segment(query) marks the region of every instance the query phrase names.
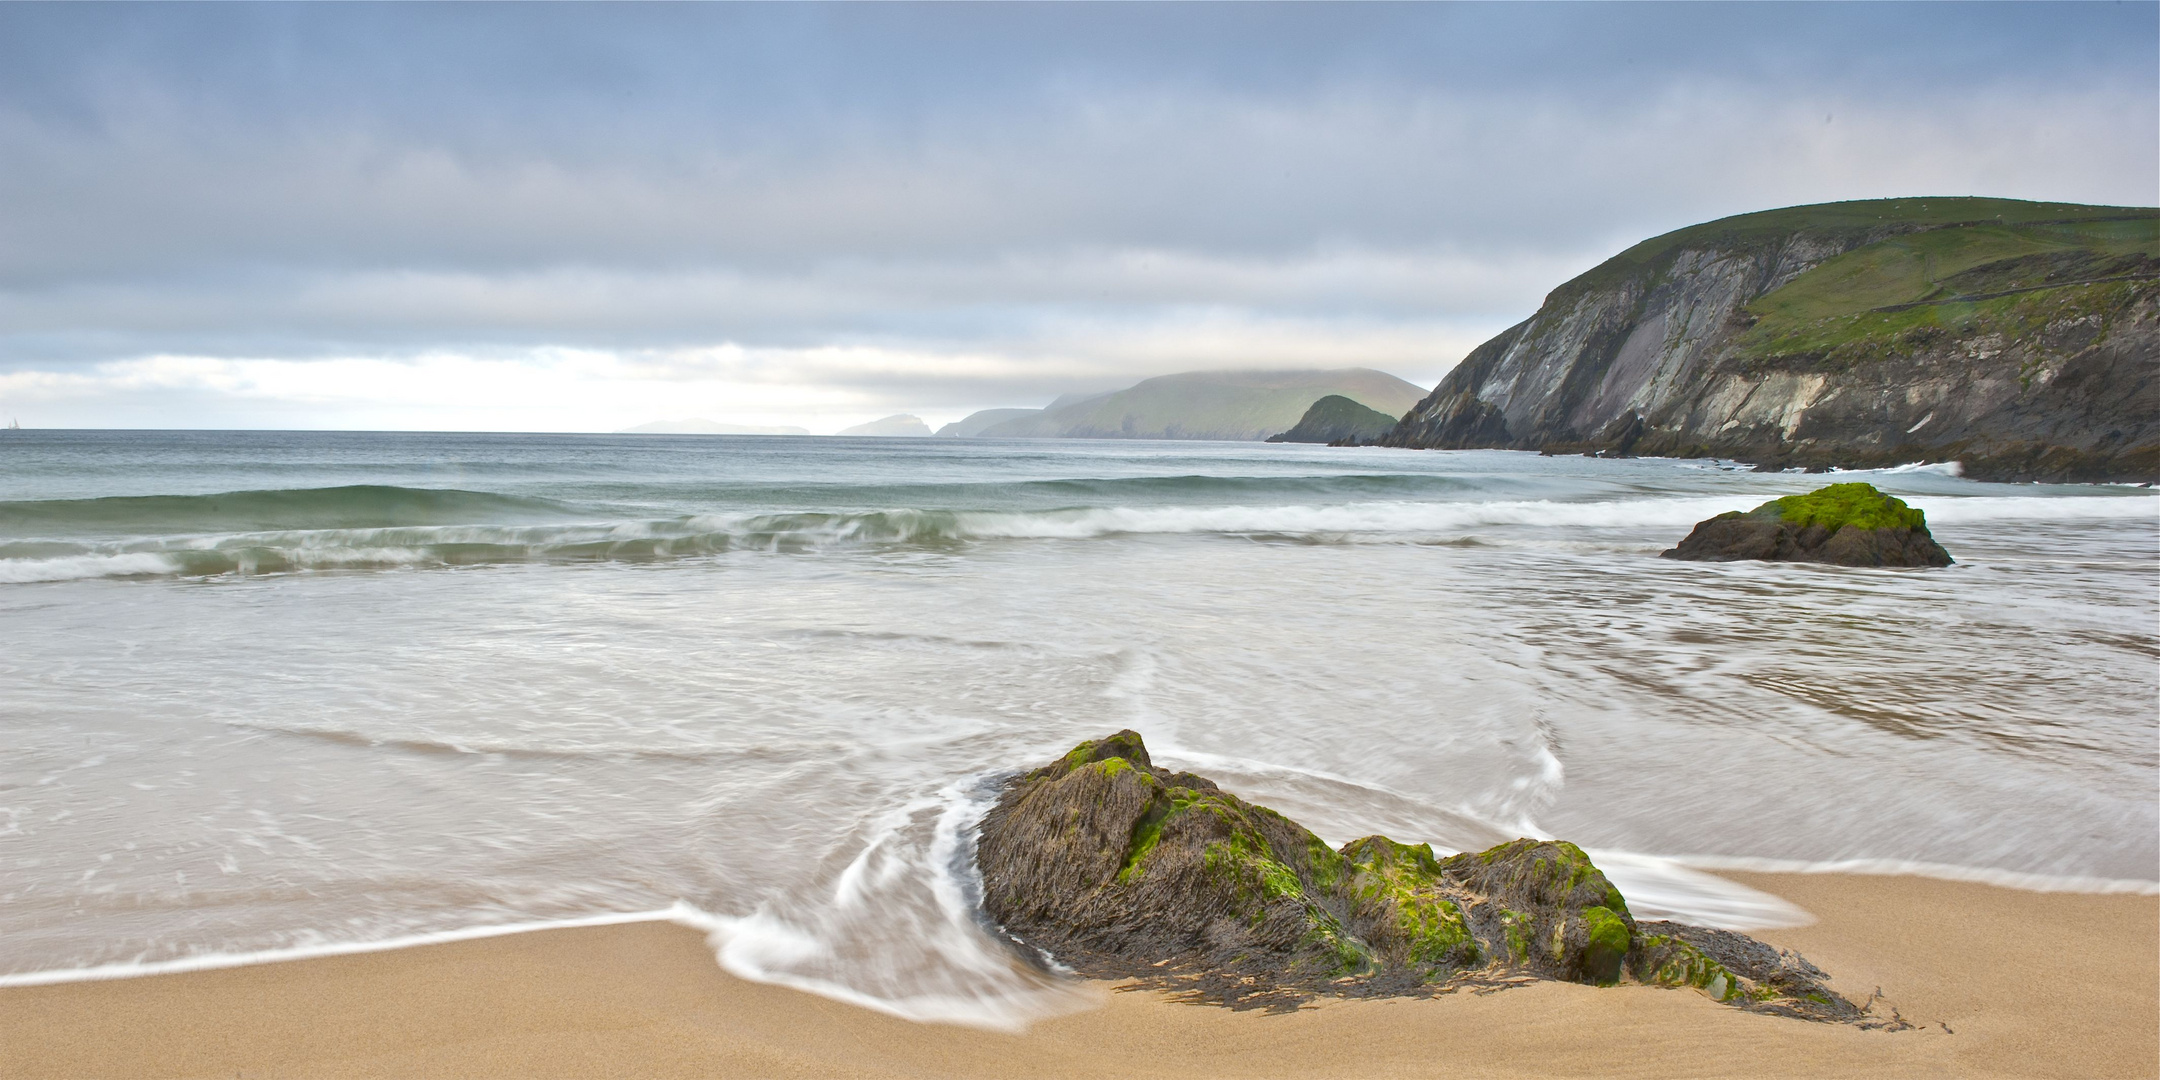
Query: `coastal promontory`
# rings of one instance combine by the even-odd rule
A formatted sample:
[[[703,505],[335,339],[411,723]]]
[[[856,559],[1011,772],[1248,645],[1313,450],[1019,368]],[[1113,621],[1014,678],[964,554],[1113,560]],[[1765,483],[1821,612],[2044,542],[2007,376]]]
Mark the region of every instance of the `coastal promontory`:
[[[1526,449],[1555,453],[1733,458],[1765,468],[1859,468],[1953,459],[1977,479],[2059,481],[2160,480],[2160,210],[1974,198],[1917,198],[1818,204],[1724,218],[1645,240],[1552,291],[1535,314],[1474,350],[1379,442],[1401,447]]]

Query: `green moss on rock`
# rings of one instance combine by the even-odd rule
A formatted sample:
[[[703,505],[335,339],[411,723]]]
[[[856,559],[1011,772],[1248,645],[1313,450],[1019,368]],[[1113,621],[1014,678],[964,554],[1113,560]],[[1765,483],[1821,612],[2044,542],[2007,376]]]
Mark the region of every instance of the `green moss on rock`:
[[[1928,532],[1923,513],[1863,482],[1832,484],[1813,492],[1772,500],[1747,513],[1727,512],[1701,522],[1678,544],[1660,557],[1692,561],[1756,560],[1824,563],[1847,566],[1942,567],[1954,562]]]
[[[1625,958],[1632,947],[1633,932],[1621,914],[1602,906],[1593,906],[1582,909],[1588,940],[1583,953],[1583,968],[1592,981],[1600,985],[1611,985],[1619,981]]]
[[[1201,777],[1155,768],[1136,733],[1083,742],[1049,765],[1015,778],[983,822],[977,848],[986,911],[1007,933],[1087,975],[1131,979],[1227,1001],[1294,1002],[1299,994],[1438,992],[1467,977],[1535,975],[1610,986],[1631,971],[1641,982],[1694,988],[1747,1007],[1769,986],[1768,1009],[1784,1008],[1819,985],[1773,973],[1751,982],[1734,973],[1734,963],[1754,963],[1766,973],[1786,972],[1776,954],[1722,963],[1704,951],[1731,945],[1719,937],[1700,948],[1672,936],[1641,934],[1620,893],[1578,846],[1526,838],[1474,853],[1438,858],[1430,847],[1370,835],[1335,849],[1277,812],[1245,802]]]
[[[1809,494],[1786,496],[1758,507],[1754,513],[1767,515],[1774,509],[1777,517],[1800,527],[1819,526],[1833,533],[1849,525],[1865,530],[1884,529],[1925,529],[1925,518],[1922,512],[1864,482],[1831,484]]]
[[[1670,937],[1659,935],[1644,935],[1641,942],[1643,954],[1656,958],[1642,974],[1643,981],[1654,985],[1677,988],[1685,987],[1698,989],[1719,1002],[1728,1001],[1745,994],[1740,980],[1724,967],[1694,946]]]
[[[1482,959],[1482,951],[1472,935],[1460,906],[1443,893],[1445,881],[1429,845],[1402,845],[1379,835],[1349,842],[1340,853],[1350,870],[1349,891],[1360,909],[1371,912],[1381,943],[1394,945],[1400,961],[1428,979],[1453,970],[1475,966]]]

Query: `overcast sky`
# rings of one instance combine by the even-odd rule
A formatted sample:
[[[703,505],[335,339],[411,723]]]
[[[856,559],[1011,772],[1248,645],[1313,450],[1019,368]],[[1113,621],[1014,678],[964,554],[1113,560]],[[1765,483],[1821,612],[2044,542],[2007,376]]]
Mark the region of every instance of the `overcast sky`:
[[[1641,238],[1731,213],[1844,198],[1964,194],[2144,205],[2160,198],[2160,4],[639,6],[0,5],[0,413],[30,426],[606,430],[664,417],[800,425],[822,432],[901,410],[933,421],[1194,368],[1365,365],[1429,385],[1481,340],[1532,313],[1547,290]]]

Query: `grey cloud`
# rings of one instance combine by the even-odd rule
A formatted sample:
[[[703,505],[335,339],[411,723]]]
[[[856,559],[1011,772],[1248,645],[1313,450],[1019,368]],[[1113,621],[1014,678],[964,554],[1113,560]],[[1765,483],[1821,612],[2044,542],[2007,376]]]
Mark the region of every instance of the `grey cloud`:
[[[882,6],[0,7],[0,370],[62,370],[153,353],[264,357],[506,355],[544,346],[660,353],[728,342],[783,351],[851,344],[902,354],[996,354],[1041,374],[771,369],[764,378],[839,378],[881,394],[991,399],[1064,381],[1272,354],[1286,362],[1363,351],[1438,373],[1475,337],[1526,315],[1550,286],[1644,236],[1730,213],[1825,199],[1940,192],[2150,204],[2160,172],[2156,9],[2143,5]]]

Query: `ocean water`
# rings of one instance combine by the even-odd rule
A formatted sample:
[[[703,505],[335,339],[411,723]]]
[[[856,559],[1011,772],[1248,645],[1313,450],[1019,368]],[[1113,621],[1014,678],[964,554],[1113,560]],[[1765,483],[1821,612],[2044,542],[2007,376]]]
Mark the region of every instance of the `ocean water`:
[[[1701,872],[1724,867],[1920,872],[2044,888],[2160,890],[2160,498],[2145,488],[1982,485],[1935,466],[1862,475],[1922,508],[1958,565],[1926,572],[1658,560],[1697,519],[1825,482],[1692,462],[1231,444],[688,437],[21,431],[0,436],[0,982],[53,981],[392,945],[551,924],[669,918],[705,928],[728,969],[925,1019],[1008,1026],[1073,1003],[1069,987],[1001,950],[974,914],[970,832],[1001,777],[1119,727],[1140,730],[1161,762],[1204,773],[1340,842],[1373,832],[1459,851],[1522,835],[1570,838],[1592,850],[1642,913],[1744,928],[1805,920],[1804,912]]]

